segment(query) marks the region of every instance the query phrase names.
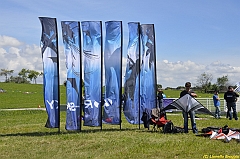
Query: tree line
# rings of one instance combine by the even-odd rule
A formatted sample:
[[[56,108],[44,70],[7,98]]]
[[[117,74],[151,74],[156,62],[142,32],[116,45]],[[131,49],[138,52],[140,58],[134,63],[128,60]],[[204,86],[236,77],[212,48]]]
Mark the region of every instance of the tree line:
[[[194,89],[200,90],[204,92],[205,93],[214,93],[212,92],[216,90],[219,91],[226,91],[229,84],[229,80],[227,75],[217,78],[217,79],[216,83],[212,83],[213,75],[209,73],[209,74],[204,72],[199,76],[198,77],[196,81],[196,85]],[[1,69],[0,76],[5,76],[5,82],[20,83],[29,83],[34,82],[32,83],[36,84],[36,80],[38,77],[43,75],[43,72],[38,72],[34,70],[31,70],[24,68],[18,73],[18,76],[10,76],[13,74],[14,70]],[[184,86],[178,86],[178,87],[174,89],[184,89]],[[162,86],[161,84],[157,84],[157,88],[162,88]],[[172,89],[174,88],[167,87],[164,89]],[[64,85],[66,85],[66,81],[64,81]],[[82,82],[83,84],[83,79]]]
[[[18,73],[18,76],[12,76],[12,75],[14,72],[14,70],[1,69],[0,76],[5,76],[5,82],[8,83],[28,83],[28,84],[32,82],[37,85],[36,80],[38,77],[43,75],[43,73],[42,72],[38,72],[34,70],[31,70],[24,68]]]
[[[225,76],[224,76],[217,78],[217,79],[216,83],[212,83],[213,75],[209,73],[210,74],[203,72],[205,73],[203,73],[199,76],[198,77],[196,83],[197,81],[197,87],[202,89],[205,93],[214,93],[211,91],[226,91],[228,86],[230,85],[229,80],[227,75]]]
[[[194,89],[206,93],[214,93],[214,91],[217,91],[222,92],[226,91],[228,86],[230,85],[229,80],[227,75],[217,78],[217,79],[216,83],[212,83],[213,77],[213,75],[209,73],[205,73],[205,72],[198,76],[197,78]],[[175,88],[166,87],[165,90],[170,89],[177,89],[181,90],[186,88],[183,86],[177,86],[179,87]],[[162,88],[162,86],[161,84],[157,84],[157,88]],[[235,87],[234,85],[233,87]]]

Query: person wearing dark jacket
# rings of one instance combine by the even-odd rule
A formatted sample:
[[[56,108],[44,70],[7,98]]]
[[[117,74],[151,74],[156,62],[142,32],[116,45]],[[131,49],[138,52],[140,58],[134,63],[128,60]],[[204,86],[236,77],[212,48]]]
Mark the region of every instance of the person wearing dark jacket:
[[[158,98],[159,108],[162,109],[163,105],[163,91],[160,89],[158,89],[157,100]]]
[[[197,134],[198,132],[195,119],[195,113],[194,111],[190,111],[187,113],[188,112],[183,112],[184,124],[184,133],[188,133],[188,113],[190,116],[192,128],[193,133]],[[187,94],[188,94],[193,97],[197,97],[197,94],[193,92],[190,88],[191,88],[191,84],[190,82],[186,82],[185,85],[185,90],[183,90],[180,94],[180,98]],[[187,102],[186,105],[187,107]]]
[[[234,120],[238,120],[236,109],[236,105],[237,97],[239,97],[239,95],[235,92],[234,91],[232,86],[230,86],[229,85],[228,90],[226,93],[225,91],[224,98],[227,103],[227,113],[229,116],[229,120],[232,120],[232,117],[236,119]],[[231,108],[233,111],[233,116],[231,110]]]

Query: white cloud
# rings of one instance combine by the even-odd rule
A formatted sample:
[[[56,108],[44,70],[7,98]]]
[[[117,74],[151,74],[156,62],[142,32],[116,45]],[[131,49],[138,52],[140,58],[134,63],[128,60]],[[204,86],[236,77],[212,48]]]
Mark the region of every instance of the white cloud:
[[[7,46],[18,46],[22,45],[22,42],[18,41],[16,38],[3,35],[0,35],[0,47]]]
[[[204,72],[213,74],[213,78],[212,83],[216,83],[217,78],[224,76],[228,76],[229,80],[234,84],[239,81],[240,77],[240,67],[224,63],[220,61],[213,61],[212,63],[200,64],[189,60],[185,61],[179,61],[173,62],[166,59],[161,61],[157,61],[157,83],[162,84],[164,88],[167,87],[172,87],[183,86],[186,81],[189,81],[195,84],[198,77]],[[40,47],[34,44],[32,45],[25,44],[12,37],[4,36],[0,36],[0,58],[1,60],[0,65],[0,69],[5,69],[14,70],[13,76],[17,76],[18,72],[23,68],[34,70],[41,72],[43,71],[42,56]],[[63,46],[59,46],[60,64],[60,85],[66,80],[65,55],[63,51]],[[126,57],[123,57],[122,62],[122,82],[124,85],[124,79],[126,68],[126,64],[127,60]],[[42,83],[43,79],[40,76],[37,80],[38,83]],[[4,81],[6,77],[0,76],[0,81]],[[9,43],[9,39],[14,39],[15,43]],[[225,59],[221,60],[225,62]]]
[[[200,64],[187,60],[189,61],[182,62],[184,61],[170,62],[168,60],[165,60],[161,61],[157,61],[157,77],[158,75],[157,82],[158,84],[162,84],[164,88],[167,87],[172,87],[183,86],[186,81],[189,81],[196,85],[196,81],[201,74],[205,72],[213,75],[213,78],[212,83],[216,83],[217,79],[223,76],[227,76],[231,83],[235,84],[235,83],[239,81],[240,77],[240,67],[230,66],[232,65],[226,64],[225,64],[219,61],[215,61],[209,64],[203,65],[204,64]]]
[[[12,37],[6,36],[0,36],[0,55],[1,59],[0,68],[3,69],[14,70],[13,76],[17,76],[18,72],[19,72],[24,68],[34,70],[41,72],[42,71],[42,67],[40,67],[41,61],[41,54],[40,49],[38,46],[34,45],[26,45],[22,42]],[[0,81],[4,81],[6,77],[0,76]]]

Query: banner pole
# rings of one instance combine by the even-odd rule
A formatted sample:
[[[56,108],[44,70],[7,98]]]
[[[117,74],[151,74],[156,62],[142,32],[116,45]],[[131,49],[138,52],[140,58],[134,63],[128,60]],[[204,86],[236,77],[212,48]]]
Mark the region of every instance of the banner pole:
[[[138,66],[139,72],[138,70],[139,74],[138,72],[139,80],[139,96],[138,94],[139,102],[139,107],[138,111],[139,115],[139,120],[138,118],[139,122],[138,120],[139,124],[139,130],[140,128],[140,115],[141,101],[141,95],[140,97],[141,93],[141,82],[140,84],[141,80],[140,81],[141,77],[140,75],[142,74],[140,74],[141,70],[141,40],[140,42],[141,35],[140,37],[141,30],[140,23],[138,23],[138,36],[139,50],[139,62]]]
[[[156,43],[155,28],[153,23],[152,26],[153,24],[153,28],[154,42],[154,58],[155,56],[154,60],[155,58],[154,63],[155,77],[155,97],[156,101],[155,99],[155,104],[156,106],[155,107],[157,108],[157,92],[156,94],[157,90],[157,73],[156,68],[157,70],[156,63]]]
[[[102,131],[102,116],[103,118],[102,113],[102,108],[104,103],[102,99],[103,99],[103,89],[102,91],[103,87],[103,43],[102,28],[102,21],[100,21],[100,25],[101,39],[101,90],[100,105],[100,120],[101,118],[100,123],[101,129]]]
[[[82,73],[83,72],[82,69],[82,52],[81,37],[81,29],[80,22],[78,22],[79,30],[78,29],[79,35],[79,52],[80,56],[79,54],[80,60],[79,59],[80,67],[80,78],[79,76],[80,80],[80,88],[79,92],[80,94],[79,101],[80,99],[79,103],[80,107],[80,112],[79,115],[80,113],[79,125],[80,123],[79,128],[80,133],[82,129],[82,113],[84,100],[82,90],[83,92],[82,87],[83,89]]]
[[[58,81],[58,126],[59,124],[58,129],[58,133],[60,133],[60,87],[59,72],[59,57],[58,42],[58,34],[57,25],[56,18],[54,18],[55,20],[56,36],[56,41],[57,55],[57,67]]]
[[[121,54],[120,58],[121,56],[120,63],[121,64],[120,71],[120,81],[119,96],[120,100],[118,101],[120,101],[119,105],[120,103],[119,108],[119,120],[120,124],[119,122],[120,127],[120,131],[122,128],[122,124],[121,126],[122,122],[121,114],[123,113],[121,113],[122,107],[122,99],[123,101],[122,96],[122,60],[123,52],[122,54],[123,50],[123,36],[122,31],[123,33],[122,25],[122,21],[120,21],[121,29],[120,33],[121,31]]]

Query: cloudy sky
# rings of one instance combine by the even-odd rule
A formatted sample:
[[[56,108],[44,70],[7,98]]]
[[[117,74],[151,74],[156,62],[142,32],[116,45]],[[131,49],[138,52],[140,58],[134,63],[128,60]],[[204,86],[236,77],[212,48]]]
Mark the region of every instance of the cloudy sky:
[[[111,20],[118,20],[123,22],[123,44],[123,53],[126,58],[128,39],[128,22],[139,22],[142,24],[154,24],[156,36],[157,68],[157,76],[158,84],[162,84],[164,88],[171,87],[183,86],[187,80],[195,84],[198,77],[205,72],[213,75],[212,83],[216,83],[217,78],[227,75],[233,85],[240,80],[240,0],[203,0],[199,1],[187,0],[150,0],[146,1],[140,0],[130,0],[126,1],[120,0],[70,0],[66,1],[52,0],[9,0],[1,2],[0,9],[0,69],[14,70],[15,77],[22,68],[43,72],[40,47],[41,25],[38,17],[49,17],[56,18],[58,24],[60,64],[60,81],[62,84],[66,77],[65,60],[63,49],[60,21],[103,21],[103,30],[105,27],[104,22]],[[38,77],[37,82],[42,83],[42,77]],[[0,81],[3,82],[5,77],[1,76]],[[124,58],[124,69],[125,70],[126,59]]]

